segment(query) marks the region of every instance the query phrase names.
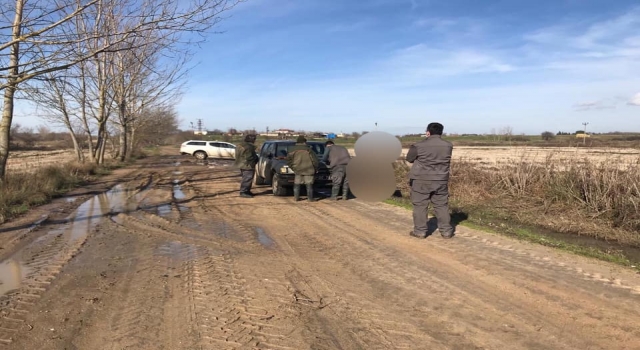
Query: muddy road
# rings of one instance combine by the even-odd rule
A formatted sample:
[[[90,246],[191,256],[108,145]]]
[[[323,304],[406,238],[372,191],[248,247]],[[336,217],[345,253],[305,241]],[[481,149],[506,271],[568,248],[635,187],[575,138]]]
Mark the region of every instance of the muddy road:
[[[257,187],[255,199],[239,198],[237,192],[239,177],[226,160],[199,165],[184,157],[162,156],[141,160],[137,167],[122,172],[106,193],[85,191],[83,196],[60,199],[46,208],[63,208],[47,215],[33,213],[32,224],[8,224],[0,228],[2,240],[0,271],[0,349],[461,349],[640,349],[640,277],[634,271],[460,227],[454,240],[442,240],[437,234],[424,240],[409,237],[411,212],[386,205],[351,201],[294,202],[291,197],[272,197],[269,187]]]

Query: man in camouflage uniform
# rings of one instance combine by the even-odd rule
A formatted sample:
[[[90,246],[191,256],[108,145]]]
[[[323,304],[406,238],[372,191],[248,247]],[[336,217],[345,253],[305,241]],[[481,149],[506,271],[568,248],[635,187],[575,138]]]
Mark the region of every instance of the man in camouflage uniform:
[[[257,135],[251,134],[245,136],[244,142],[240,143],[237,147],[235,157],[235,165],[240,169],[242,177],[240,187],[240,196],[246,198],[252,198],[253,194],[251,191],[253,180],[255,173],[255,168],[258,161],[258,156],[256,152],[255,140]]]
[[[322,159],[323,162],[328,164],[331,172],[332,184],[332,191],[330,199],[333,200],[337,200],[341,187],[342,189],[342,196],[343,200],[348,200],[349,186],[346,175],[346,169],[347,165],[351,159],[349,152],[344,146],[335,145],[333,141],[327,141],[325,144],[325,152]]]
[[[316,155],[306,143],[304,136],[300,135],[297,140],[296,144],[288,154],[287,157],[287,165],[295,172],[294,183],[294,197],[295,201],[299,201],[300,193],[300,188],[302,184],[306,185],[308,201],[315,201],[313,191],[314,178],[319,166],[319,161]]]

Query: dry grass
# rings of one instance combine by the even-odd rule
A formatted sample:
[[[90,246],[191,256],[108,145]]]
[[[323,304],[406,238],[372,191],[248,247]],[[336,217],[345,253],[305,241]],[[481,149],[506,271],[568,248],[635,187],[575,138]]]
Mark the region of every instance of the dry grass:
[[[488,213],[499,216],[505,220],[528,225],[543,227],[559,232],[579,234],[602,239],[612,240],[629,245],[640,246],[640,160],[633,163],[627,163],[625,169],[604,163],[585,160],[555,160],[548,156],[545,162],[531,161],[525,158],[505,164],[488,168],[469,161],[452,161],[451,194],[452,203],[455,209],[464,210],[471,215],[482,215]],[[396,164],[396,174],[399,186],[404,196],[408,196],[408,184],[405,176],[410,166],[399,160]]]
[[[101,169],[97,165],[90,163],[81,164],[79,163],[71,162],[63,165],[49,165],[38,168],[38,171],[25,173],[19,172],[9,172],[0,188],[0,223],[6,222],[9,218],[27,211],[31,206],[43,204],[57,196],[80,184],[89,177],[100,173]]]

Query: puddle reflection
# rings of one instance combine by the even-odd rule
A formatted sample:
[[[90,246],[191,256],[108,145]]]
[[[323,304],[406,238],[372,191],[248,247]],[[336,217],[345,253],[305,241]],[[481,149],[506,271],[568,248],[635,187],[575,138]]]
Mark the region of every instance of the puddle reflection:
[[[35,240],[31,244],[4,260],[0,262],[0,295],[3,295],[22,286],[31,271],[26,261],[31,261],[28,256],[23,258],[24,251],[35,245],[60,235],[71,245],[82,243],[93,229],[107,216],[123,212],[135,211],[139,200],[145,190],[139,192],[128,190],[123,185],[118,185],[108,191],[95,196],[84,202],[70,215],[65,219],[66,223],[50,230],[44,235]],[[40,260],[38,264],[50,264],[56,261],[64,251],[59,251],[47,257],[45,261]]]

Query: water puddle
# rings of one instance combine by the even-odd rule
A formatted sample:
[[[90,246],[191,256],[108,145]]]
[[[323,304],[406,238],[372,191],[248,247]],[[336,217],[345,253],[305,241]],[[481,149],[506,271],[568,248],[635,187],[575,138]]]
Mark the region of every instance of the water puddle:
[[[77,199],[77,197],[68,197],[64,199],[67,201],[65,202],[71,203],[75,202]]]
[[[261,245],[262,245],[268,248],[273,248],[276,244],[274,240],[261,228],[256,226],[255,230],[257,234],[257,239]]]
[[[176,184],[173,188],[173,195],[176,200],[182,200],[186,198],[186,196],[182,190],[181,186]],[[175,183],[178,180],[174,180]]]
[[[11,258],[4,261],[0,264],[0,295],[4,295],[12,291],[17,289],[21,286],[23,281],[29,276],[30,270],[28,267],[19,260]]]
[[[166,217],[170,215],[172,211],[172,208],[170,204],[163,204],[161,205],[160,205],[156,208],[157,212],[158,215],[162,217]]]
[[[71,247],[76,247],[84,241],[92,230],[101,222],[103,218],[117,213],[136,209],[138,196],[134,195],[135,191],[126,190],[121,184],[106,192],[95,196],[84,202],[70,215],[65,218],[65,223],[51,230],[8,258],[0,262],[0,295],[3,295],[22,286],[32,271],[29,267],[34,264],[41,267],[51,264],[57,264],[66,260],[62,258]],[[49,243],[61,240],[61,244]],[[34,255],[36,251],[40,253]]]
[[[184,173],[181,171],[173,171],[172,174],[175,175],[180,175]]]

